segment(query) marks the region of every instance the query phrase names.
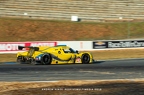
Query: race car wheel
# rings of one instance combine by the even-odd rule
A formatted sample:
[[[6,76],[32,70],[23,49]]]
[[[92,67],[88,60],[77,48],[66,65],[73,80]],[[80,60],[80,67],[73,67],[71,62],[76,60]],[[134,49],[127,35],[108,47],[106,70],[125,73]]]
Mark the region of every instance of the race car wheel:
[[[52,59],[51,55],[46,53],[46,55],[45,53],[42,57],[42,60],[41,60],[44,65],[50,65],[52,61]]]
[[[86,64],[90,62],[90,55],[86,53],[84,55],[83,53],[81,58],[82,64]]]
[[[17,63],[21,64],[25,63],[25,58],[22,56],[18,56],[17,59]]]

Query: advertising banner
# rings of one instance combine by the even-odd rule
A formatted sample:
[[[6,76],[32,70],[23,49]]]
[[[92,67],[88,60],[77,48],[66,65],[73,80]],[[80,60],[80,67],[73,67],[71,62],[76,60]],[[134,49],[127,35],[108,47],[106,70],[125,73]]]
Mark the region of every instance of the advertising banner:
[[[15,51],[19,51],[18,48],[18,46],[56,46],[57,44],[57,42],[0,42],[0,52],[4,52],[9,51],[10,53],[10,51],[14,52]]]
[[[133,48],[140,47],[144,47],[144,40],[140,40],[130,41],[131,40],[125,41],[119,41],[115,40],[117,41],[93,41],[92,46],[93,44],[93,49],[99,49],[112,48]]]

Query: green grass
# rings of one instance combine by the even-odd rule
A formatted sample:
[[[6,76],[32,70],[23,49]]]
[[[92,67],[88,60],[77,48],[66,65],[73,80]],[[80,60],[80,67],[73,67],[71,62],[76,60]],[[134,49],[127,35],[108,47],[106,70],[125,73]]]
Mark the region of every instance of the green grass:
[[[143,24],[144,26],[144,22],[112,22],[114,23],[108,22],[104,23],[96,22],[79,22],[63,21],[57,20],[59,21],[51,20],[43,20],[31,19],[11,18],[0,18],[0,41],[33,41],[38,40],[42,41],[49,40],[49,41],[56,40],[60,40],[58,41],[65,40],[111,40],[124,39],[136,38],[134,39],[144,38],[144,33],[143,31],[144,29]],[[129,34],[129,38],[128,37],[128,32]]]

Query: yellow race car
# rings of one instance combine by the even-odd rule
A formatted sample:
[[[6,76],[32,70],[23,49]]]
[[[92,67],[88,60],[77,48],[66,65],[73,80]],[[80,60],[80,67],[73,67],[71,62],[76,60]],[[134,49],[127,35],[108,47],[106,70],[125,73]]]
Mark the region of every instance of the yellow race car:
[[[28,47],[18,46],[18,49],[21,50],[24,48],[26,48],[29,50],[22,52],[18,52],[17,55],[17,62],[21,64],[23,63],[34,64],[44,64],[46,65],[55,64],[76,63],[83,63],[81,64],[92,63],[94,61],[93,58],[92,54],[89,52],[78,52],[78,51],[71,48],[65,45],[58,45],[56,46],[48,47],[48,46],[32,47]]]

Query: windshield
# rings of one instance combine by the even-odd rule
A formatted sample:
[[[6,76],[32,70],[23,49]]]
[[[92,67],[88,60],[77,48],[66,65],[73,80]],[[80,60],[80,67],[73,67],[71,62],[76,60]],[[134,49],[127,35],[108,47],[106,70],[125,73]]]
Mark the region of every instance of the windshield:
[[[71,48],[68,49],[72,52],[70,53],[77,53],[76,50],[75,50]]]
[[[77,53],[77,51],[71,48],[66,48],[62,50],[66,53]]]

